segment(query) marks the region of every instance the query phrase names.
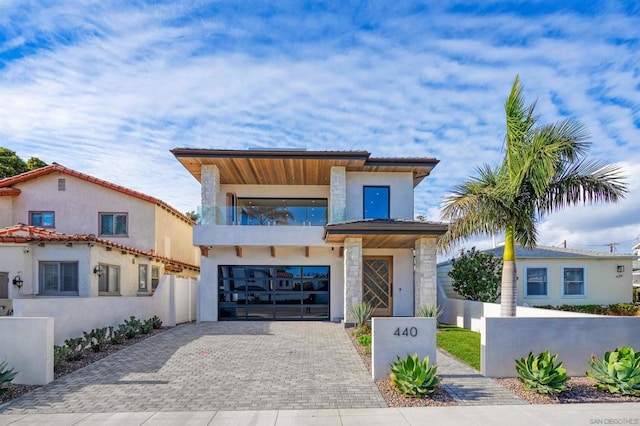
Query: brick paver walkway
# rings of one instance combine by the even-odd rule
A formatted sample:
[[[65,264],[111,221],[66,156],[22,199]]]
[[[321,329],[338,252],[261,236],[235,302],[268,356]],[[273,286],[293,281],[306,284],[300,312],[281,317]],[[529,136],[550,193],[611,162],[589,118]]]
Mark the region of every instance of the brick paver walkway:
[[[527,403],[494,380],[483,376],[476,370],[442,350],[438,350],[437,355],[437,373],[442,379],[442,386],[456,401],[460,405],[521,405]]]
[[[1,407],[0,412],[5,414],[42,413],[126,412],[303,409],[387,407],[385,402],[340,324],[313,322],[227,322],[182,325],[126,348],[93,364],[61,378]]]

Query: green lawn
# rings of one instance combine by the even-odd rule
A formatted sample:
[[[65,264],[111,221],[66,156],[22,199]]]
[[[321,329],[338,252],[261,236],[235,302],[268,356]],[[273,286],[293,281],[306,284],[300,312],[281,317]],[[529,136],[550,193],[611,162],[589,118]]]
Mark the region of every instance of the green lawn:
[[[477,370],[480,370],[480,333],[472,331],[446,324],[439,324],[437,334],[437,345],[454,356]]]

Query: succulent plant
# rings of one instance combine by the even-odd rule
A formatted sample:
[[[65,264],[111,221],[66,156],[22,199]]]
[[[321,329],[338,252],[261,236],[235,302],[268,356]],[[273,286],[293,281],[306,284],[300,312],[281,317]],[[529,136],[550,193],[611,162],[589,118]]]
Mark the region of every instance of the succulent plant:
[[[361,326],[366,325],[367,321],[369,321],[373,315],[375,309],[367,302],[362,302],[356,305],[351,308],[351,312],[355,319],[356,324],[356,328]]]
[[[592,370],[587,372],[588,376],[593,378],[599,383],[596,385],[599,389],[606,390],[612,393],[620,393],[624,395],[632,395],[636,396],[640,395],[640,352],[635,352],[631,346],[617,348],[613,351],[605,352],[603,360],[599,360],[594,354],[590,359],[589,364]]]
[[[558,353],[552,356],[549,351],[546,351],[534,356],[531,351],[528,356],[515,361],[515,368],[518,375],[518,379],[523,383],[525,389],[533,391],[542,394],[558,394],[566,389],[565,383],[571,378],[566,375],[566,370],[561,362],[556,363]]]
[[[12,381],[18,373],[13,368],[9,370],[7,362],[0,362],[0,397],[7,392]]]
[[[407,355],[406,360],[398,356],[396,362],[391,365],[391,369],[392,373],[389,374],[391,381],[391,385],[401,394],[406,397],[419,398],[423,398],[435,392],[440,382],[440,378],[436,374],[437,366],[433,365],[429,366],[429,357],[427,356],[421,361],[417,354],[411,355]]]

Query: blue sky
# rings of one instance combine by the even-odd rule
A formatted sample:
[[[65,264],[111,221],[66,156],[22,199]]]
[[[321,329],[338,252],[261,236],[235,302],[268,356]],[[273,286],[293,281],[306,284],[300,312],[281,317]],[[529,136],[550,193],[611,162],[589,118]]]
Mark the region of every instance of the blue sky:
[[[476,165],[500,162],[504,131],[503,104],[516,74],[520,74],[528,101],[537,100],[543,123],[569,117],[583,121],[592,135],[591,157],[620,164],[626,171],[631,190],[628,199],[616,205],[573,208],[551,216],[541,226],[540,243],[556,246],[566,239],[570,247],[600,250],[613,241],[625,252],[640,239],[640,3],[610,1],[435,2],[161,1],[78,1],[50,2],[0,0],[0,144],[14,150],[23,158],[37,156],[161,198],[185,212],[199,205],[199,185],[168,151],[175,147],[242,149],[252,147],[294,147],[333,150],[365,149],[375,156],[430,156],[442,161],[416,190],[416,213],[438,221],[440,200],[452,187],[472,174]]]

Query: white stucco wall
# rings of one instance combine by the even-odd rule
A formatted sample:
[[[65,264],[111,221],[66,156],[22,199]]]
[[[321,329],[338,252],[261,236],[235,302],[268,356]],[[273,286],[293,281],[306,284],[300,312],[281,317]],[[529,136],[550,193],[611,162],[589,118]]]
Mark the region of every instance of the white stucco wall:
[[[154,229],[154,215],[155,205],[150,203],[75,177],[63,174],[54,173],[35,179],[14,185],[23,191],[19,196],[14,198],[12,224],[21,223],[29,224],[29,211],[55,211],[55,231],[72,234],[77,233],[99,235],[99,212],[128,213],[128,237],[101,237],[118,243],[148,251],[155,248]],[[58,191],[58,178],[64,178],[66,182],[66,191]]]
[[[36,318],[0,317],[0,362],[7,362],[10,368],[19,371],[12,383],[30,385],[44,385],[52,381],[54,377],[53,358],[54,334],[54,318]]]
[[[13,208],[12,210],[14,196],[0,196],[0,228],[10,226],[14,224],[12,221],[13,219]]]
[[[193,265],[199,265],[199,256],[194,256],[194,246],[192,242],[192,236],[193,232],[192,225],[179,218],[165,209],[159,206],[155,206],[155,253],[160,256],[171,258],[177,260]]]
[[[23,294],[27,294],[31,293],[31,286],[34,280],[33,270],[31,262],[32,257],[29,245],[25,244],[0,244],[0,272],[7,272],[9,279],[9,298],[16,298]],[[16,275],[20,276],[24,283],[21,291],[11,283]],[[25,253],[25,249],[29,252]]]
[[[203,257],[201,265],[201,276],[198,291],[198,303],[199,321],[217,321],[218,317],[217,306],[218,296],[217,273],[218,265],[285,265],[298,266],[313,265],[330,267],[330,320],[338,321],[343,318],[343,307],[342,303],[343,291],[342,281],[343,269],[343,259],[339,255],[339,249],[332,250],[328,247],[310,247],[310,257],[305,257],[304,247],[277,247],[276,257],[271,257],[269,247],[243,247],[243,257],[237,257],[233,247],[216,247],[209,251],[209,257]]]
[[[392,283],[393,305],[393,316],[413,316],[414,303],[413,302],[414,287],[413,264],[413,255],[411,249],[363,249],[363,256],[393,256],[393,279]]]
[[[346,216],[346,220],[359,220],[363,218],[363,186],[390,186],[390,217],[397,219],[408,219],[410,220],[414,218],[414,206],[413,175],[409,172],[404,173],[378,172],[347,172],[346,177],[346,189],[347,195]]]

